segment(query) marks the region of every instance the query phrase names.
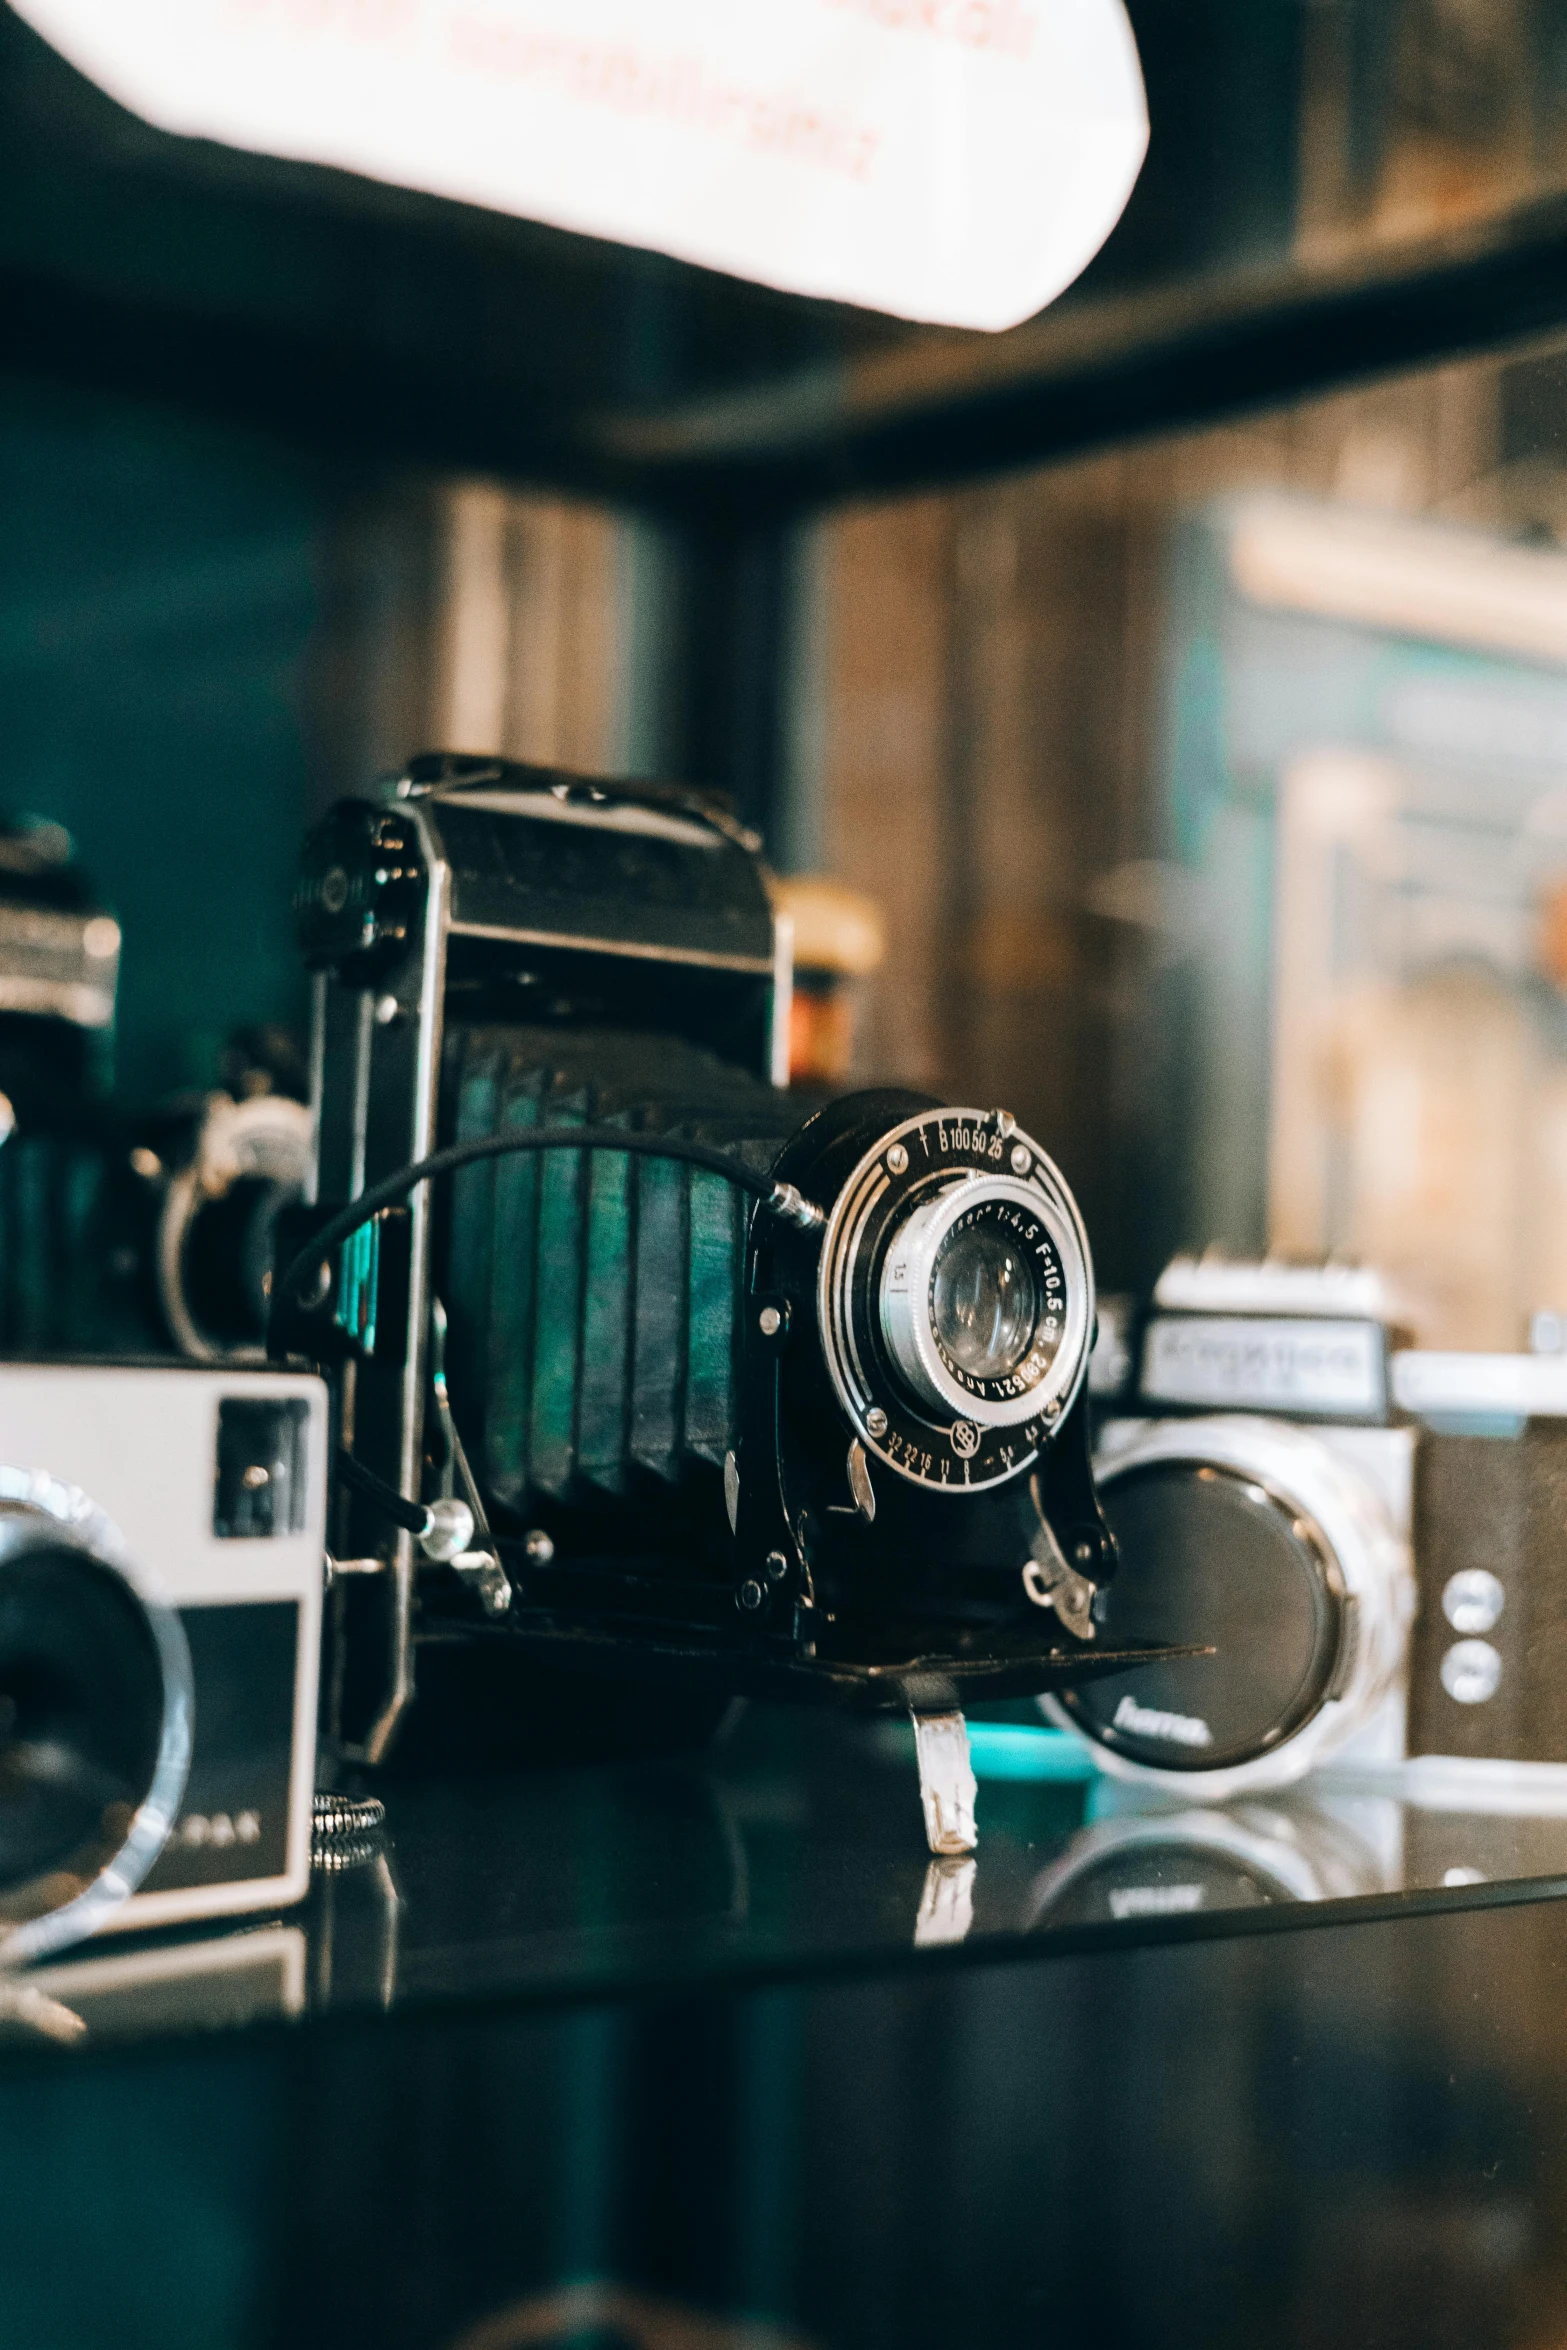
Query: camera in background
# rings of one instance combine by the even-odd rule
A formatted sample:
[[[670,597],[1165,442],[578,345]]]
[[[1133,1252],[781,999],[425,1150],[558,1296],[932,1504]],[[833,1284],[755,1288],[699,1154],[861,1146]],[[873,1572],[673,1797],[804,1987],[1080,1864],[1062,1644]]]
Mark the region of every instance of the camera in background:
[[[1105,1607],[1112,1636],[1213,1642],[1215,1657],[1153,1665],[1117,1690],[1062,1692],[1051,1713],[1091,1740],[1105,1769],[1211,1799],[1277,1786],[1324,1762],[1377,1765],[1406,1758],[1450,1758],[1474,1790],[1513,1778],[1567,1788],[1567,1613],[1561,1562],[1567,1513],[1567,1357],[1449,1353],[1398,1347],[1385,1283],[1367,1269],[1175,1259],[1130,1350],[1134,1384],[1119,1404],[1101,1394],[1096,1474],[1122,1565]]]
[[[52,822],[0,822],[0,1357],[184,1355],[199,1360],[263,1360],[276,1218],[302,1195],[311,1149],[305,1070],[286,1030],[244,1030],[225,1049],[222,1089],[137,1112],[115,1099],[110,1086],[121,928],[76,859],[69,834]]]
[[[328,1434],[326,1390],[317,1378],[293,1373],[32,1363],[0,1366],[0,1961],[10,1964],[107,1928],[161,1925],[275,1909],[304,1895],[310,1864]]]
[[[195,1361],[263,1362],[280,1223],[303,1200],[312,1167],[313,1137],[304,1058],[287,1028],[263,1026],[237,1032],[223,1051],[222,1089],[175,1101],[141,1124],[132,1163],[147,1184],[156,1222],[154,1250],[158,1302],[167,1339],[180,1354]]]
[[[153,1285],[151,1236],[143,1188],[130,1165],[131,1138],[109,1092],[121,933],[60,825],[38,821],[0,820],[0,1354],[143,1353],[165,1348]]]

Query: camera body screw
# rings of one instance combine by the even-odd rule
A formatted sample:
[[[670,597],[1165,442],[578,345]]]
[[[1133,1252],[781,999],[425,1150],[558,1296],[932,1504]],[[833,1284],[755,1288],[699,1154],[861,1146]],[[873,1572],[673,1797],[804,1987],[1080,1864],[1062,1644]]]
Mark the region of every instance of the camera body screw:
[[[763,1335],[769,1337],[776,1336],[781,1326],[782,1317],[778,1307],[769,1305],[762,1308],[759,1317],[759,1327]]]
[[[776,1583],[782,1580],[788,1572],[788,1561],[784,1553],[776,1549],[767,1554],[764,1564],[765,1575],[769,1582]]]
[[[748,1579],[740,1585],[737,1596],[740,1607],[747,1612],[754,1612],[763,1605],[764,1594],[762,1584],[754,1579]]]
[[[886,1164],[890,1173],[896,1176],[902,1175],[908,1168],[908,1154],[906,1148],[900,1143],[895,1143],[886,1153]]]
[[[1020,1176],[1025,1176],[1030,1172],[1032,1164],[1031,1152],[1021,1143],[1013,1146],[1010,1155],[1010,1164],[1014,1173]]]
[[[555,1545],[550,1535],[541,1528],[529,1529],[524,1538],[524,1554],[529,1565],[542,1567],[550,1565],[555,1555]]]
[[[866,1430],[873,1438],[880,1439],[886,1435],[889,1424],[886,1412],[879,1407],[872,1407],[866,1414]]]

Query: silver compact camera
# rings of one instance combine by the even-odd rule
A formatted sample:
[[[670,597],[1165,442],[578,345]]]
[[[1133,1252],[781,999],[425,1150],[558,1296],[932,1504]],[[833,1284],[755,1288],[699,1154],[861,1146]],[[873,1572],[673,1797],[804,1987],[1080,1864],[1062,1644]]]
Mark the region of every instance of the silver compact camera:
[[[10,1965],[106,1928],[147,1927],[276,1908],[301,1898],[309,1878],[326,1491],[327,1393],[310,1374],[173,1366],[31,1364],[0,1365],[0,1961]]]
[[[1104,1603],[1111,1638],[1204,1644],[1212,1655],[1153,1663],[1104,1690],[1086,1687],[1043,1700],[1052,1716],[1090,1739],[1105,1770],[1210,1801],[1281,1785],[1328,1761],[1373,1767],[1420,1758],[1426,1775],[1449,1765],[1471,1784],[1567,1783],[1567,1358],[1398,1350],[1382,1281],[1370,1270],[1176,1259],[1161,1278],[1137,1344],[1129,1394],[1099,1421],[1095,1477],[1122,1563]]]

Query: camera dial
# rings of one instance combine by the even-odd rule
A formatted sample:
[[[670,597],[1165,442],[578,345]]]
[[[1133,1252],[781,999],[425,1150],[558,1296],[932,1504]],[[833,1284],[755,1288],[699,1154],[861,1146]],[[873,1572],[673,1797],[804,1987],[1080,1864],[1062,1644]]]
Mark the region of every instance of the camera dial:
[[[135,1890],[165,1843],[185,1786],[193,1731],[190,1654],[178,1616],[158,1597],[110,1521],[79,1491],[40,1472],[0,1467],[0,1962],[10,1965],[78,1939]]]
[[[880,1136],[841,1186],[822,1244],[817,1308],[826,1362],[838,1398],[864,1444],[903,1477],[934,1492],[973,1492],[1023,1475],[1077,1395],[1085,1373],[1093,1323],[1091,1260],[1077,1207],[1054,1163],[1003,1113],[937,1108],[912,1117]]]
[[[345,800],[334,807],[308,838],[295,890],[294,909],[304,958],[311,971],[335,968],[361,986],[393,970],[406,954],[421,916],[426,875],[417,829],[408,813],[400,807],[380,808],[359,800]]]

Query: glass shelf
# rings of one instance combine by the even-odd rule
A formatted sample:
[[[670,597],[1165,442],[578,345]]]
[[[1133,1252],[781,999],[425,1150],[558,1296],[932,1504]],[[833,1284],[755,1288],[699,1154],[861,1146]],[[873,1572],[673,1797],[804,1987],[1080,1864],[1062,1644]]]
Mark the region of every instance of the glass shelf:
[[[973,1859],[932,1863],[924,1848],[910,1728],[754,1705],[704,1754],[679,1761],[442,1775],[386,1784],[386,1834],[361,1865],[317,1877],[310,1900],[292,1915],[193,1936],[109,1937],[9,1980],[0,1991],[0,2042],[8,2056],[307,2019],[477,2004],[514,2004],[908,1970],[938,1960],[1017,1958],[1551,1896],[1567,1891],[1567,1804],[1547,1778],[1413,1768],[1328,1780],[1226,1807],[1160,1800],[1100,1777],[1074,1739],[1012,1722],[973,1724],[980,1842]]]

